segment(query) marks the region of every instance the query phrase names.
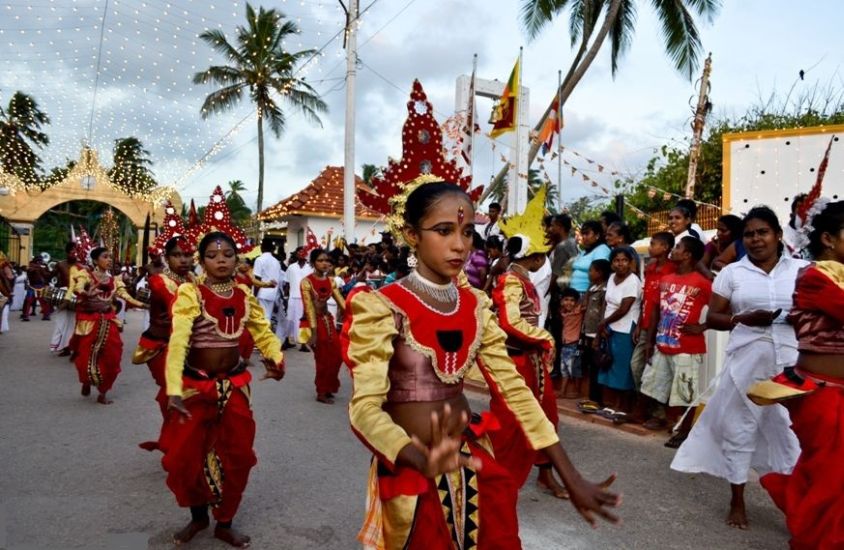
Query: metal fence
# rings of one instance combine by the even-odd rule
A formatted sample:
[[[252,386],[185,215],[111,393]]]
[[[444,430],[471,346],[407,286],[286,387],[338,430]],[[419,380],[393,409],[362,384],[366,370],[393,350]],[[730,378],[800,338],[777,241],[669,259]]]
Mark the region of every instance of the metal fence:
[[[4,218],[0,215],[0,251],[4,252],[10,261],[19,264],[21,263],[20,254],[21,256],[21,240],[20,235],[16,229]]]
[[[696,222],[700,225],[703,230],[716,230],[717,220],[723,213],[721,207],[716,205],[700,204],[698,209]],[[647,226],[648,230],[648,235],[652,235],[657,232],[667,230],[668,226],[668,215],[670,210],[648,213],[649,217]]]

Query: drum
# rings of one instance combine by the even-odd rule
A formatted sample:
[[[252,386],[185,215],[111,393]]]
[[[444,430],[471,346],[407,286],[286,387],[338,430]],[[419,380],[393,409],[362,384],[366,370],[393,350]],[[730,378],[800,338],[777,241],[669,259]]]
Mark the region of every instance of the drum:
[[[44,297],[52,307],[59,309],[65,302],[68,290],[66,288],[50,287],[46,287],[44,290]],[[76,295],[72,295],[69,299],[69,303],[67,303],[66,308],[70,310],[75,310],[77,299]]]
[[[151,292],[148,287],[142,287],[137,289],[136,294],[136,298],[141,302],[145,304],[150,304]]]

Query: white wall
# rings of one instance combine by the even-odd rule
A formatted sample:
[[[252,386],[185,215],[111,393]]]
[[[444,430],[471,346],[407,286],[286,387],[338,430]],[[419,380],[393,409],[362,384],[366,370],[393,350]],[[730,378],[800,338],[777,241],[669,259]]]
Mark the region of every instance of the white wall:
[[[788,131],[777,137],[758,137],[752,132],[724,144],[725,148],[729,147],[729,165],[730,207],[733,213],[740,215],[754,206],[765,204],[775,210],[783,224],[788,223],[791,201],[794,195],[808,192],[816,181],[817,171],[833,132],[819,132],[806,135],[788,135]],[[832,198],[844,199],[844,130],[835,134],[840,139],[832,144],[829,163],[823,183],[823,195]]]
[[[340,218],[305,217],[301,216],[292,216],[285,219],[288,223],[287,230],[287,254],[298,246],[304,246],[307,234],[306,229],[308,225],[320,241],[332,229],[332,241],[342,234],[342,226]],[[383,221],[357,219],[355,229],[355,235],[358,243],[363,242],[367,243],[380,242],[381,238],[379,232],[385,230],[385,225]]]

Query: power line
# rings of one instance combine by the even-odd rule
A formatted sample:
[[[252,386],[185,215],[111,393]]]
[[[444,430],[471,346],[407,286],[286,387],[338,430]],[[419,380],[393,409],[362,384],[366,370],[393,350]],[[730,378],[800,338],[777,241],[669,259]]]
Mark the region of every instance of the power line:
[[[88,143],[91,144],[93,136],[93,125],[97,95],[102,57],[102,52],[104,39],[105,25],[108,7],[108,0],[105,0],[101,24],[99,44],[96,69],[91,111],[89,124]]]

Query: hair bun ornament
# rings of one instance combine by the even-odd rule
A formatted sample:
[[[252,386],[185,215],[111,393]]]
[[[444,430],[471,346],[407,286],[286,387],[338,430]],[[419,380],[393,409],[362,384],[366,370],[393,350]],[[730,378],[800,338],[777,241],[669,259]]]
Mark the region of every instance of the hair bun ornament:
[[[457,185],[467,193],[473,203],[477,202],[483,191],[483,186],[472,188],[472,179],[470,175],[464,175],[462,169],[458,167],[455,160],[446,158],[441,127],[433,116],[434,108],[428,100],[421,83],[414,79],[407,107],[408,115],[402,128],[402,156],[400,160],[388,159],[388,165],[379,176],[373,178],[371,192],[357,194],[364,205],[388,217],[387,222],[391,232],[400,241],[403,224],[403,210],[398,221],[389,219],[397,215],[396,208],[404,205],[407,196],[421,184],[446,181]],[[404,201],[398,198],[404,194]]]
[[[164,253],[164,248],[166,244],[172,237],[183,236],[191,251],[196,247],[197,242],[192,242],[187,237],[186,231],[183,220],[169,200],[164,203],[164,209],[165,215],[163,223],[164,230],[156,237],[154,242],[148,248],[149,252],[153,254],[160,255]]]
[[[819,165],[815,182],[813,186],[803,202],[798,208],[796,213],[795,226],[797,233],[794,244],[797,250],[802,251],[807,251],[810,241],[810,235],[814,230],[813,223],[813,218],[822,212],[830,201],[829,198],[821,196],[824,177],[828,166],[832,145],[835,139],[835,135],[832,135],[823,157]]]
[[[547,194],[547,184],[543,184],[528,203],[523,213],[505,218],[497,222],[502,233],[507,239],[517,236],[522,238],[523,245],[516,259],[523,258],[538,253],[547,253],[550,249],[550,245],[546,243],[544,230],[542,226],[542,220],[545,214],[545,206]]]
[[[213,231],[219,231],[227,234],[236,242],[236,253],[241,254],[249,252],[255,247],[251,244],[244,231],[233,222],[223,191],[218,184],[210,197],[209,201],[205,208],[202,225],[191,224],[186,230],[186,235],[191,244],[195,248],[205,235]]]

